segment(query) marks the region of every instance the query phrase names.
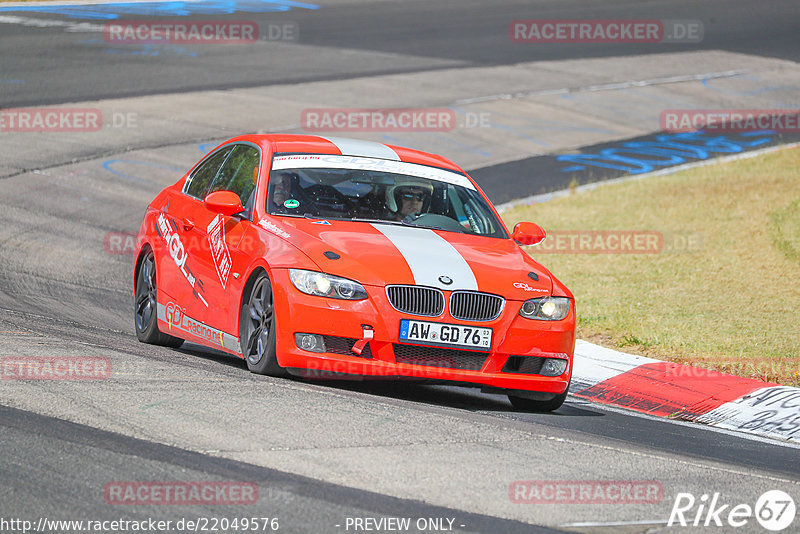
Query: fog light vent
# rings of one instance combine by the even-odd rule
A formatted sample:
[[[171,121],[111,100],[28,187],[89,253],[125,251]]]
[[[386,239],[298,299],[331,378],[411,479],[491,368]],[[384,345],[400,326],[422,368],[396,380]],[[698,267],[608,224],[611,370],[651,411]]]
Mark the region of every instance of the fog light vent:
[[[303,333],[295,333],[295,340],[297,347],[303,350],[311,352],[322,353],[326,352],[325,343],[322,335]]]
[[[544,376],[549,376],[553,377],[562,375],[565,371],[567,366],[567,360],[555,358],[547,358],[539,373]]]

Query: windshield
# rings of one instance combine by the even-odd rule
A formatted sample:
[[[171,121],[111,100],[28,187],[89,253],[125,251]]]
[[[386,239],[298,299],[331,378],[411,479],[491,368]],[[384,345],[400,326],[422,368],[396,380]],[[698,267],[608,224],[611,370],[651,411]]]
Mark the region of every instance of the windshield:
[[[269,214],[336,220],[358,220],[378,223],[411,225],[420,227],[503,238],[508,237],[495,215],[467,177],[461,174],[437,168],[401,162],[344,156],[308,155],[276,155],[269,178],[267,209]]]

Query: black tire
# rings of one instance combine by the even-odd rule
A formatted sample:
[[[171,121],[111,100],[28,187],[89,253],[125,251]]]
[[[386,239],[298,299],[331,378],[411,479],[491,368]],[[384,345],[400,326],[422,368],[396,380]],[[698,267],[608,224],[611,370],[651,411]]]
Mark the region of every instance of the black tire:
[[[271,283],[267,274],[262,272],[254,279],[246,299],[243,299],[240,317],[240,345],[249,370],[254,373],[277,377],[288,377],[287,371],[279,365],[277,358],[274,307],[274,301]]]
[[[134,320],[137,337],[140,342],[176,348],[181,346],[185,340],[160,332],[157,325],[157,282],[154,255],[151,249],[147,249],[142,255],[138,264],[135,289]]]
[[[539,413],[544,413],[553,411],[561,407],[568,396],[569,385],[563,394],[555,396],[553,399],[545,401],[510,395],[508,395],[509,400],[514,408],[519,411]]]

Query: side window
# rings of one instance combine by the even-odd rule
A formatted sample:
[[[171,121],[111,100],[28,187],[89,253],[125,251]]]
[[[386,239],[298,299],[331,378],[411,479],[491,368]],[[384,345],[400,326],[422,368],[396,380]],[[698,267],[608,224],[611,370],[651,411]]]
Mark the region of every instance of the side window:
[[[210,188],[209,192],[224,190],[232,191],[239,196],[243,205],[247,206],[250,195],[255,188],[260,155],[259,150],[253,146],[240,144],[236,146],[230,156],[225,162]]]
[[[221,166],[225,159],[231,151],[233,147],[227,147],[222,149],[201,164],[195,171],[190,179],[191,181],[185,191],[188,194],[200,199],[204,199]]]

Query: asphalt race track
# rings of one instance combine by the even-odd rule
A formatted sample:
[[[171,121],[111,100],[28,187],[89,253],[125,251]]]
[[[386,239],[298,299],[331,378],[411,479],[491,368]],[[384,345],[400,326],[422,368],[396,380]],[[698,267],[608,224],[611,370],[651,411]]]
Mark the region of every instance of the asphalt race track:
[[[63,26],[38,28],[21,24],[4,26],[3,78],[26,80],[24,85],[9,87],[3,105],[21,106],[205,89],[216,89],[326,80],[461,66],[507,65],[534,60],[554,61],[579,58],[627,56],[663,52],[664,45],[615,43],[601,47],[591,44],[550,44],[534,49],[512,43],[508,37],[508,22],[519,19],[614,19],[696,19],[704,22],[705,36],[702,42],[670,44],[672,51],[723,50],[796,61],[800,56],[796,42],[798,12],[791,0],[778,0],[763,6],[739,0],[701,3],[683,0],[672,2],[605,2],[603,7],[585,0],[565,2],[549,1],[534,5],[524,0],[501,2],[448,0],[437,2],[416,0],[401,2],[340,1],[306,3],[322,9],[297,7],[278,13],[249,7],[260,2],[231,2],[242,10],[238,16],[258,22],[291,21],[298,23],[299,47],[289,47],[267,61],[260,48],[199,51],[181,48],[125,50],[108,46],[101,31],[82,35],[80,40]],[[0,15],[102,24],[106,19],[81,19],[75,16],[0,9]],[[140,20],[147,9],[134,14],[119,12],[119,20]],[[234,17],[199,14],[197,20],[238,19]],[[190,66],[184,60],[198,54]]]
[[[218,142],[243,132],[304,131],[300,111],[310,108],[448,107],[456,111],[459,125],[447,132],[346,132],[341,135],[401,144],[446,155],[471,171],[497,203],[566,186],[577,170],[559,155],[599,151],[659,136],[658,115],[663,108],[797,108],[800,97],[797,36],[800,12],[793,1],[545,2],[336,0],[309,2],[208,1],[77,6],[0,5],[0,108],[67,106],[100,110],[104,119],[101,131],[15,132],[0,127],[0,357],[67,356],[108,358],[113,373],[103,381],[0,381],[0,533],[22,531],[3,520],[99,520],[191,520],[251,517],[279,519],[259,531],[310,532],[595,532],[726,531],[732,527],[666,527],[677,494],[718,495],[721,503],[754,505],[765,491],[779,489],[800,501],[798,447],[641,415],[573,399],[551,415],[517,413],[503,396],[444,386],[283,380],[250,374],[242,361],[189,343],[177,350],[139,344],[132,328],[132,261],[124,237],[137,230],[146,204]],[[704,39],[693,43],[528,44],[509,41],[510,21],[530,19],[658,19],[702,21]],[[261,26],[290,22],[299,32],[296,38],[245,45],[115,44],[105,41],[102,24],[116,20],[178,20],[249,20]],[[537,504],[513,502],[515,481],[623,481],[656,484],[663,491],[655,502]],[[242,504],[117,504],[108,498],[108,485],[145,481],[171,483],[243,482],[257,487],[255,502]],[[410,529],[374,527],[381,518],[410,518]],[[770,136],[760,147],[796,141],[795,136]],[[74,526],[41,528],[48,532],[89,532]],[[613,171],[580,175],[597,180],[621,175]],[[739,532],[763,532],[753,517]]]

